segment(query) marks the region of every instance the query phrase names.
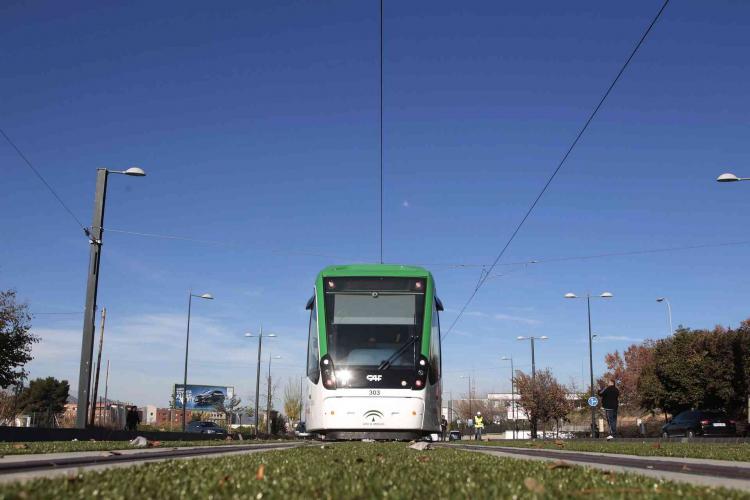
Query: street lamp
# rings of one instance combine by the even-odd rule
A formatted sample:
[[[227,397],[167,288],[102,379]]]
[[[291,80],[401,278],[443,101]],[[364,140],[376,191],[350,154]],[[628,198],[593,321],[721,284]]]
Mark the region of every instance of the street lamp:
[[[515,386],[514,379],[515,375],[513,359],[511,355],[511,357],[504,356],[500,359],[505,360],[509,360],[511,364],[511,398],[512,412],[514,423],[513,435],[513,439],[516,439],[517,431],[517,418],[516,411],[515,392],[514,390]]]
[[[666,297],[661,297],[656,299],[656,301],[660,303],[662,302],[666,303],[668,311],[669,326],[670,328],[669,335],[671,335],[674,331],[672,324],[672,314],[671,305],[669,301]]]
[[[538,337],[532,336],[518,336],[517,340],[521,341],[526,340],[530,340],[531,347],[532,367],[532,383],[534,394],[536,393],[535,376],[535,340],[539,340],[543,341],[548,340],[549,336],[542,336]],[[531,422],[531,435],[532,439],[537,439],[537,422],[535,417]]]
[[[732,173],[723,173],[715,180],[718,182],[732,182],[745,181],[750,180],[750,178],[741,178]]]
[[[259,408],[259,386],[260,376],[261,356],[263,333],[262,324],[258,336],[251,333],[245,333],[245,337],[249,338],[256,337],[258,338],[257,360],[256,383],[255,412],[256,434],[256,439],[258,438],[259,422],[259,418],[258,414]],[[272,333],[264,336],[272,338],[277,336]]]
[[[189,294],[189,300],[187,322],[186,339],[184,372],[182,406],[182,432],[186,432],[186,417],[187,395],[187,380],[188,364],[189,342],[191,312],[192,298],[194,297],[212,301],[214,298],[210,293],[204,293],[199,295],[195,294],[194,295],[190,289]],[[176,404],[176,397],[175,402]]]
[[[112,173],[133,176],[145,176],[145,172],[141,168],[132,167],[124,171],[116,171],[102,168],[97,169],[97,174],[92,224],[90,228],[83,229],[90,241],[90,259],[89,263],[85,304],[84,320],[82,334],[81,358],[79,371],[78,404],[76,419],[76,428],[86,428],[93,355],[96,306],[102,242],[105,203],[108,175]]]
[[[591,310],[590,303],[591,295],[587,293],[586,298],[587,302],[588,320],[589,355],[590,367],[590,391],[594,393],[593,361],[592,346],[593,340],[591,326]],[[598,437],[598,430],[596,424],[596,408],[591,405],[591,433],[592,437]],[[597,298],[608,299],[613,298],[613,294],[609,292],[603,292]],[[569,292],[564,295],[564,298],[569,299],[578,299],[579,297],[574,294]]]
[[[268,389],[267,402],[266,425],[266,434],[270,436],[270,414],[271,408],[272,398],[271,369],[271,365],[272,359],[281,359],[282,357],[277,355],[272,357],[269,351],[268,377]]]

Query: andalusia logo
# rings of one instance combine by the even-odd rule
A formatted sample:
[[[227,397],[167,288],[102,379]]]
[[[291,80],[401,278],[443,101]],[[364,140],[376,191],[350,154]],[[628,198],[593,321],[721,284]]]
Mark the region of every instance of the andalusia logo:
[[[365,423],[369,425],[375,425],[382,424],[381,422],[384,416],[382,412],[375,410],[370,410],[364,413]]]

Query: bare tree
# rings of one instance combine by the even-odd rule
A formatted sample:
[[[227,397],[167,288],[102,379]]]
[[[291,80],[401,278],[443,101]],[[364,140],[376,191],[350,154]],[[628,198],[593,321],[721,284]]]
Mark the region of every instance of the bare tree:
[[[216,406],[216,411],[223,413],[226,421],[227,428],[229,428],[231,421],[231,415],[240,411],[241,398],[234,394],[231,398],[227,398],[220,402]]]
[[[299,421],[301,412],[301,393],[299,384],[294,381],[293,379],[289,378],[284,389],[284,412],[288,419],[292,421]]]

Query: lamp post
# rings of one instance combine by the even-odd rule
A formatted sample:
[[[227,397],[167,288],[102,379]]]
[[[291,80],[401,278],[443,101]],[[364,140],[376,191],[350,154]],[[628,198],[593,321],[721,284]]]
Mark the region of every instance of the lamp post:
[[[591,322],[591,305],[590,307],[591,294],[586,294],[588,317],[588,331],[589,351],[590,373],[590,392],[594,393],[593,361],[592,346],[593,340]],[[598,429],[596,425],[596,407],[592,406],[591,409],[591,434],[592,438],[598,437]],[[613,294],[609,292],[603,292],[597,298],[608,299],[613,298]],[[573,293],[566,293],[563,298],[570,299],[577,299],[580,298]]]
[[[259,389],[260,375],[261,357],[263,333],[262,324],[258,335],[255,335],[251,333],[245,333],[245,337],[249,338],[256,337],[258,338],[257,360],[256,381],[255,409],[256,439],[258,438],[259,424]],[[265,336],[271,338],[276,337],[276,335],[272,333]]]
[[[182,432],[186,432],[186,417],[187,395],[187,380],[188,364],[189,342],[190,326],[191,312],[192,298],[194,297],[209,300],[213,300],[214,297],[208,293],[198,295],[192,293],[192,289],[189,292],[189,298],[187,322],[186,336],[185,359],[183,385],[182,410]]]
[[[93,353],[96,305],[103,231],[104,214],[108,174],[119,174],[138,177],[146,175],[143,169],[136,167],[132,167],[122,171],[109,170],[105,168],[97,169],[96,187],[92,223],[91,227],[84,230],[89,239],[90,245],[90,258],[88,270],[81,352],[78,388],[78,403],[76,419],[76,427],[81,429],[86,428],[87,422]]]
[[[661,303],[662,302],[666,303],[668,312],[669,326],[670,329],[669,334],[670,336],[674,331],[672,321],[672,314],[671,305],[669,301],[666,297],[661,297],[656,299],[656,301]]]
[[[270,436],[270,414],[272,401],[272,397],[271,370],[271,365],[272,359],[281,359],[281,356],[271,356],[270,351],[269,353],[268,376],[268,386],[267,403],[266,426],[266,434]]]
[[[463,375],[459,377],[462,379],[468,379],[469,387],[468,397],[469,411],[469,415],[467,419],[467,424],[468,426],[468,421],[472,416],[472,394],[471,375]]]
[[[515,388],[514,378],[515,374],[513,360],[512,356],[508,357],[504,356],[500,359],[505,360],[509,360],[511,364],[511,398],[512,412],[514,424],[513,433],[513,439],[516,439],[517,435],[517,425],[516,408],[515,395],[514,386]]]
[[[732,173],[723,173],[715,180],[718,182],[723,182],[721,183],[730,182],[734,182],[745,181],[750,180],[750,178],[741,178]]]
[[[524,340],[530,340],[531,347],[532,369],[532,384],[534,392],[536,392],[535,377],[535,340],[539,340],[543,341],[548,340],[549,336],[542,336],[538,337],[532,336],[518,336],[517,340],[521,341]],[[537,422],[535,417],[531,422],[531,435],[532,439],[537,439]]]

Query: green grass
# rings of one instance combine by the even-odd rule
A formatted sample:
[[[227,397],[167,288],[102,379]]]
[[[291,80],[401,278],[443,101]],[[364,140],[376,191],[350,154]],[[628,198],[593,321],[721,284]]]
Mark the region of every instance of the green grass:
[[[480,498],[712,498],[719,499],[748,498],[744,492],[698,487],[629,474],[616,474],[577,467],[552,468],[544,462],[509,459],[445,448],[419,452],[408,448],[405,443],[345,443],[332,445],[312,445],[286,450],[217,458],[169,461],[81,474],[67,478],[43,479],[0,486],[0,500],[24,498],[57,499],[71,498],[88,499],[97,497],[118,499],[139,498],[248,498],[256,500],[274,498],[393,498],[397,499]]]
[[[694,458],[741,461],[750,461],[750,443],[683,443],[662,441],[644,442],[621,442],[615,441],[609,442],[602,440],[598,442],[569,440],[529,441],[517,441],[506,440],[502,441],[487,441],[479,443],[465,441],[463,444],[478,444],[496,446],[550,449],[619,454],[625,454],[643,456]]]
[[[34,442],[16,443],[0,442],[0,456],[69,452],[100,451],[132,449],[137,448],[129,445],[127,441],[53,441],[51,442]],[[222,439],[217,440],[173,441],[165,441],[155,442],[153,447],[162,448],[193,446],[206,446],[252,444],[260,441],[226,441]]]

